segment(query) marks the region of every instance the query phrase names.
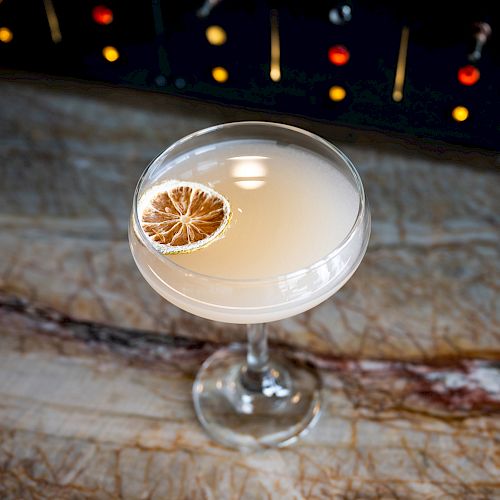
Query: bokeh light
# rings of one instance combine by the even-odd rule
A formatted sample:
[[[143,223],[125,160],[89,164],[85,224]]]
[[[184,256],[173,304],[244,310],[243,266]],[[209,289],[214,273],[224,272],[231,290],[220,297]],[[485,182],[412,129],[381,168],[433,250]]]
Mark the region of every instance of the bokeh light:
[[[452,116],[455,121],[460,122],[466,121],[469,115],[469,110],[464,106],[456,106],[452,111]]]
[[[212,25],[207,28],[205,34],[208,41],[211,45],[218,46],[223,45],[227,40],[227,35],[225,31],[222,27],[216,25]]]
[[[119,59],[120,55],[118,51],[115,47],[111,46],[107,46],[103,48],[102,52],[103,56],[106,60],[110,62],[114,62]]]
[[[339,66],[345,65],[350,59],[350,54],[348,50],[345,46],[341,45],[335,45],[330,48],[328,54],[329,59],[332,64]]]
[[[113,20],[113,14],[112,10],[107,7],[103,5],[97,5],[92,10],[92,15],[93,19],[97,24],[106,25],[110,24]]]
[[[329,97],[331,100],[335,102],[339,102],[345,99],[346,95],[346,91],[343,87],[339,86],[332,86],[329,90]]]
[[[229,76],[228,71],[223,67],[219,66],[212,69],[212,75],[213,79],[219,83],[223,83],[227,81]]]
[[[458,71],[457,77],[459,82],[464,85],[469,86],[473,85],[479,80],[480,76],[480,71],[475,67],[471,65],[466,65],[468,66],[461,67]]]
[[[7,43],[11,42],[13,38],[13,34],[11,30],[9,28],[5,27],[0,27],[0,42]]]

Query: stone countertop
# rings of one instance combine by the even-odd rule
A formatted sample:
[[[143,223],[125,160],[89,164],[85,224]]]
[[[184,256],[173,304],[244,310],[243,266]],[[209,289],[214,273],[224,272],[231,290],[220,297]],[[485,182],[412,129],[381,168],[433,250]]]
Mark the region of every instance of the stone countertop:
[[[499,424],[500,397],[499,256],[499,176],[492,156],[452,151],[440,144],[422,150],[408,140],[390,141],[381,135],[353,133],[295,118],[277,117],[132,91],[65,82],[51,82],[4,74],[0,82],[0,467],[0,498],[300,499],[305,498],[493,498],[500,495]],[[145,165],[171,142],[199,128],[233,119],[275,119],[308,128],[337,143],[354,161],[363,179],[372,210],[373,232],[366,258],[352,279],[333,297],[307,313],[269,325],[275,347],[318,364],[324,381],[324,413],[318,425],[303,441],[289,448],[245,455],[215,445],[200,430],[191,405],[190,389],[197,367],[218,345],[244,337],[243,327],[201,320],[168,304],[150,289],[135,267],[125,238],[133,188]]]

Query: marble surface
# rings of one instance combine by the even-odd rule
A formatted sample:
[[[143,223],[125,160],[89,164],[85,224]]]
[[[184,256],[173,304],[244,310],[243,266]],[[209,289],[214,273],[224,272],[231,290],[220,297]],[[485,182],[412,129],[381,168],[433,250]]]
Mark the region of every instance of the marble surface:
[[[200,320],[166,303],[151,290],[135,268],[125,239],[132,189],[145,165],[168,144],[188,133],[211,124],[238,119],[270,118],[256,114],[129,91],[57,82],[45,82],[3,75],[0,89],[0,498],[166,498],[170,499],[351,498],[493,498],[500,496],[499,423],[500,397],[499,252],[499,176],[494,157],[446,151],[444,146],[422,151],[405,141],[395,144],[381,136],[343,134],[327,126],[284,117],[272,118],[306,127],[340,144],[360,170],[372,208],[373,234],[365,260],[350,282],[334,297],[307,313],[270,325],[271,340],[278,348],[311,360],[320,367],[324,383],[324,414],[317,427],[299,444],[286,449],[245,455],[216,446],[200,431],[190,403],[190,388],[196,368],[218,345],[244,337],[243,327]]]

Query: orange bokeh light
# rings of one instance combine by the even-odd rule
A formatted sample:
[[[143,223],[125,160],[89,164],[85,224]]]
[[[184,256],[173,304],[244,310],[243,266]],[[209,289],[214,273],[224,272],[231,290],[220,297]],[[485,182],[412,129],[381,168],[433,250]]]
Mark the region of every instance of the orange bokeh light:
[[[93,19],[97,24],[106,25],[110,24],[113,20],[113,14],[112,10],[107,7],[103,5],[97,5],[92,10],[92,15]]]
[[[350,54],[348,50],[345,46],[339,45],[335,45],[330,48],[328,54],[329,59],[332,64],[339,66],[345,65],[350,59]]]
[[[475,67],[471,65],[466,65],[468,66],[461,67],[458,71],[457,77],[460,83],[464,85],[469,86],[473,85],[479,80],[480,76],[480,71]]]

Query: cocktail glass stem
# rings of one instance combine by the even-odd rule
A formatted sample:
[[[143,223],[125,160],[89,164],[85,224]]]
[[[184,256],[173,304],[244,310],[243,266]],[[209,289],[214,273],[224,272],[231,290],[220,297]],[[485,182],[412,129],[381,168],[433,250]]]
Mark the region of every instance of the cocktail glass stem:
[[[280,364],[269,358],[267,333],[265,324],[252,324],[247,326],[247,345],[246,362],[242,364],[239,374],[239,385],[242,389],[233,395],[233,403],[236,409],[246,414],[283,403],[284,398],[289,398],[292,390],[292,380],[287,370]]]
[[[268,342],[266,324],[251,324],[247,326],[247,349],[246,364],[241,368],[240,381],[243,387],[250,392],[265,393],[266,389],[275,382],[272,371],[269,366]]]
[[[262,324],[253,324],[247,325],[248,352],[247,355],[247,365],[248,371],[257,372],[261,373],[267,370],[269,358],[268,351],[267,329],[265,324],[261,323]]]

